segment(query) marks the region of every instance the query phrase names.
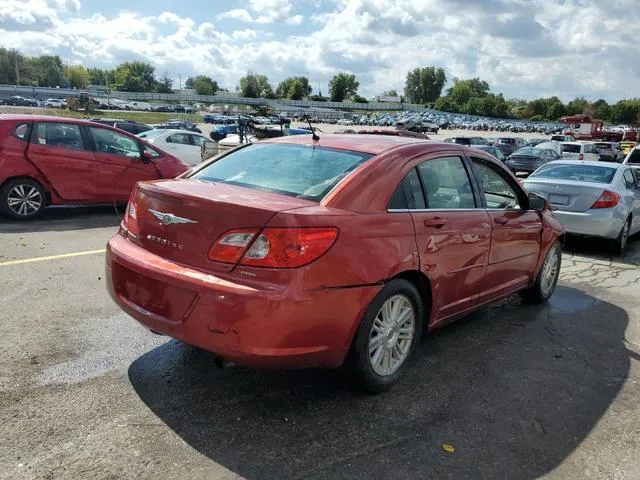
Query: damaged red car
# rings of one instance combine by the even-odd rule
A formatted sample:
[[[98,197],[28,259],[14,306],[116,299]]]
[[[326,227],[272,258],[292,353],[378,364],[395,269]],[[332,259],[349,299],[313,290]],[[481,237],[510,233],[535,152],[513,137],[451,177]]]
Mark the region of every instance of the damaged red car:
[[[324,135],[318,141],[306,136],[290,136],[249,144],[207,162],[175,179],[139,183],[132,193],[120,231],[108,242],[106,261],[109,293],[121,308],[147,328],[213,352],[225,361],[265,368],[348,367],[363,386],[372,391],[386,390],[402,373],[425,331],[437,328],[473,310],[517,292],[528,302],[544,302],[553,294],[560,270],[563,229],[541,197],[526,193],[515,177],[488,153],[462,146],[406,137],[374,135]]]

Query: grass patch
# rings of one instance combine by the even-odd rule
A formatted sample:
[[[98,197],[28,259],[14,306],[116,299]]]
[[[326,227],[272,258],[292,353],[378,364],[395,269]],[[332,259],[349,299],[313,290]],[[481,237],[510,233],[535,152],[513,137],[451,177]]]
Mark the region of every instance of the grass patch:
[[[141,123],[152,124],[158,124],[163,123],[171,119],[178,119],[190,121],[197,123],[203,123],[202,115],[194,114],[155,112],[121,111],[106,110],[104,111],[100,110],[88,115],[84,112],[76,112],[65,109],[41,108],[29,108],[0,106],[0,113],[43,115],[86,119],[100,117],[127,120],[133,120]]]

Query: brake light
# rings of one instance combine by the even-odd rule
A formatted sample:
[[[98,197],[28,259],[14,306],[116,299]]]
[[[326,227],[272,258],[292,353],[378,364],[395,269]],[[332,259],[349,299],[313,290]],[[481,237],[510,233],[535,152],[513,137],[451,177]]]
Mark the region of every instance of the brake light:
[[[328,228],[267,228],[259,235],[241,260],[241,265],[277,268],[294,268],[309,264],[320,257],[330,249],[337,238],[338,232],[336,228],[330,227]]]
[[[579,160],[584,160],[584,155],[585,154],[581,153],[579,155]]]
[[[591,209],[610,208],[615,207],[620,202],[621,196],[613,192],[607,191],[609,190],[604,190],[600,197],[596,201],[592,206]]]
[[[208,253],[209,260],[219,262],[236,264],[241,258],[247,248],[260,229],[254,228],[252,229],[240,229],[229,231],[224,234],[213,244]]]
[[[125,214],[123,221],[124,226],[128,231],[131,235],[137,236],[139,233],[139,228],[137,216],[137,206],[135,200],[135,192],[132,192],[126,209]]]

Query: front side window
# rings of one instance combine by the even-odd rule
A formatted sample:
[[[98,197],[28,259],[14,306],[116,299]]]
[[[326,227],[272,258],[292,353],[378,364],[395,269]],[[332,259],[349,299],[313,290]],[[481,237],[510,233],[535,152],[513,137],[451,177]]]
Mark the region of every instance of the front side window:
[[[496,171],[487,164],[477,159],[472,159],[476,176],[480,184],[481,194],[484,196],[487,208],[494,209],[521,209],[517,191]]]
[[[475,202],[469,178],[461,157],[443,157],[426,161],[419,165],[418,169],[427,200],[427,209],[464,209],[475,208]]]
[[[196,135],[192,135],[190,136],[193,142],[193,145],[200,147],[206,140],[206,138]]]
[[[47,122],[37,124],[35,137],[32,141],[40,145],[44,145],[58,148],[62,148],[74,150],[83,150],[85,147],[79,126],[74,124],[56,123],[51,123]]]
[[[90,127],[90,131],[93,138],[96,149],[99,152],[123,156],[131,158],[140,158],[140,153],[138,143],[127,136],[111,130],[94,127]]]
[[[623,175],[626,187],[629,189],[635,189],[636,187],[634,176],[630,170],[626,170]]]
[[[269,143],[254,143],[230,153],[194,173],[190,178],[207,181],[236,185],[258,190],[269,191],[300,198],[321,201],[337,183],[360,165],[369,159],[371,155],[360,152],[302,145]]]

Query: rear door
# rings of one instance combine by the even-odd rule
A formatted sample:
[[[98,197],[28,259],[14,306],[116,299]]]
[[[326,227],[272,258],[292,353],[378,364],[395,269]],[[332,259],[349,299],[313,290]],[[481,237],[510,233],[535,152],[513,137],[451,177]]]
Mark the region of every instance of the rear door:
[[[83,134],[82,127],[76,124],[60,122],[37,122],[26,154],[28,159],[40,170],[57,193],[65,200],[77,202],[87,201],[92,202],[97,200],[98,186],[97,160],[88,145],[88,141]]]
[[[434,317],[436,322],[460,313],[477,305],[478,294],[485,276],[488,262],[491,228],[487,211],[476,206],[476,200],[468,172],[468,164],[459,153],[445,154],[439,153],[424,159],[416,168],[416,177],[421,182],[413,188],[424,191],[424,203],[411,211],[416,233],[416,238],[422,271],[431,279],[434,293]]]
[[[98,164],[98,191],[101,200],[109,202],[115,201],[122,202],[127,201],[133,188],[138,181],[151,180],[159,178],[157,171],[152,163],[144,163],[141,159],[139,141],[123,133],[105,128],[92,126],[88,128],[89,134]]]
[[[633,234],[640,230],[640,169],[634,168],[629,168],[624,171],[623,177],[625,185],[632,194],[633,196],[631,214],[632,212],[632,224],[630,233]]]
[[[164,147],[168,152],[190,165],[194,165],[198,163],[200,159],[200,147],[193,144],[192,135],[182,132],[176,132],[166,137]]]
[[[542,221],[538,212],[526,209],[528,205],[525,191],[502,168],[481,158],[472,157],[471,159],[478,184],[481,191],[481,199],[492,225],[491,244],[486,277],[483,281],[479,301],[483,302],[506,294],[524,286],[531,280],[540,252],[542,228]]]

